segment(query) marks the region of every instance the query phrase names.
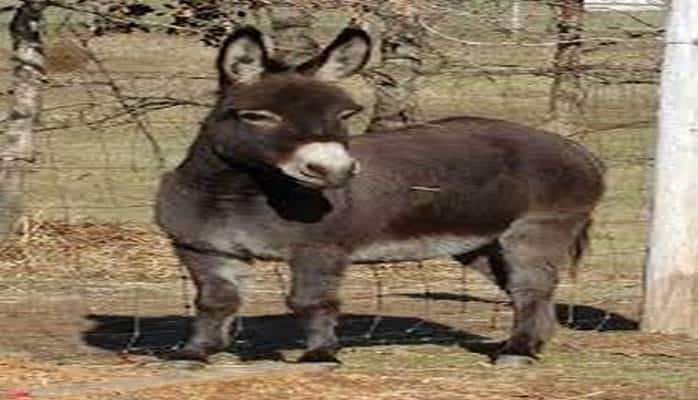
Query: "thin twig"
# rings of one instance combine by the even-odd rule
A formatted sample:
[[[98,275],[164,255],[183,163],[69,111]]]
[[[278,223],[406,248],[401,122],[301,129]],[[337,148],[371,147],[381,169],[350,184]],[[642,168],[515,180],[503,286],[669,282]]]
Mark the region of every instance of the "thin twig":
[[[438,187],[416,186],[412,186],[411,185],[410,190],[418,191],[433,192],[440,192],[442,188]]]
[[[587,393],[589,394],[580,395],[558,399],[559,400],[574,400],[585,399],[598,396],[606,393],[606,391],[595,391],[597,392]]]
[[[13,12],[16,8],[18,6],[14,5],[8,5],[10,6],[5,6],[0,8],[0,14],[1,14],[9,12]]]
[[[514,41],[492,42],[474,41],[458,38],[444,33],[427,24],[423,18],[416,18],[421,27],[430,33],[445,39],[465,45],[470,46],[506,46],[529,47],[550,47],[557,46],[561,44],[569,44],[595,42],[625,42],[636,41],[636,40],[617,37],[596,37],[568,40],[560,40],[545,42],[528,42]],[[661,39],[656,38],[656,42]]]
[[[139,116],[154,111],[158,111],[187,104],[164,103],[160,104],[156,102],[153,104],[149,104],[139,105],[137,110],[132,106],[122,111],[113,113],[91,121],[86,119],[80,120],[80,125],[87,127],[93,127],[98,126],[102,128],[107,128],[128,125],[132,121],[118,122],[108,125],[104,125],[105,123],[122,117],[135,115]],[[36,129],[36,132],[43,132],[70,129],[76,127],[77,124],[67,123],[57,125],[47,126]]]
[[[116,82],[102,61],[89,46],[86,40],[80,40],[80,45],[87,56],[97,67],[99,71],[107,80],[108,86],[124,110],[131,118],[136,125],[138,131],[142,133],[149,143],[156,159],[158,168],[164,168],[165,164],[165,159],[161,148],[158,142],[150,132],[145,124],[141,119],[139,114],[133,107],[128,104],[120,86]]]

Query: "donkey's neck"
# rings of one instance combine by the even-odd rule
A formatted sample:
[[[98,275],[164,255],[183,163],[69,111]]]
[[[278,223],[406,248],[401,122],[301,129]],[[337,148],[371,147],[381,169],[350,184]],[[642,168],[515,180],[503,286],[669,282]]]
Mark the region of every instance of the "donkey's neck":
[[[285,175],[280,171],[258,168],[223,160],[210,147],[205,138],[199,137],[191,147],[186,158],[176,169],[179,182],[201,192],[220,198],[232,198],[246,201],[255,197],[263,197],[267,205],[284,219],[303,222],[316,222],[322,219],[324,215],[332,210],[332,205],[321,190],[309,188],[301,185]]]
[[[206,137],[200,135],[191,146],[186,157],[176,169],[179,180],[186,185],[203,192],[215,195],[232,195],[236,194],[250,196],[262,194],[261,190],[248,169],[242,165],[238,166],[224,160],[214,152]]]

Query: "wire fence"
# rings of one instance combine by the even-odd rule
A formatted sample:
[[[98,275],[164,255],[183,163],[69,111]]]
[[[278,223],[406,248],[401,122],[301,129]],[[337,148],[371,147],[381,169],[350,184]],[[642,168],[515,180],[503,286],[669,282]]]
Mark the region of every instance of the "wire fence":
[[[37,156],[22,190],[25,206],[17,237],[3,244],[0,253],[0,315],[9,329],[0,341],[0,347],[58,358],[94,353],[94,349],[144,351],[177,346],[187,330],[192,292],[166,241],[152,225],[152,205],[159,174],[179,163],[215,96],[214,47],[205,45],[213,20],[174,19],[152,15],[141,18],[87,7],[80,2],[57,2],[47,11],[44,38],[47,66],[43,110],[36,134]],[[634,8],[627,1],[620,7],[590,7],[583,17],[583,37],[577,70],[583,102],[572,136],[593,149],[606,163],[609,190],[597,214],[592,249],[582,269],[582,289],[563,280],[558,316],[569,325],[589,329],[631,329],[637,316],[647,220],[648,177],[651,168],[664,9],[660,6]],[[409,2],[412,26],[423,34],[414,97],[424,119],[464,113],[501,118],[552,129],[557,126],[551,113],[551,87],[559,71],[553,60],[560,43],[553,3],[527,1]],[[343,320],[341,335],[346,345],[369,345],[384,343],[465,343],[483,338],[471,331],[503,336],[508,316],[505,298],[484,280],[445,260],[430,263],[356,268],[351,272],[343,292],[348,314]],[[243,330],[235,345],[240,350],[277,346],[294,348],[302,338],[281,307],[289,273],[281,265],[259,264],[258,296],[242,320]],[[343,7],[313,6],[302,35],[323,44],[357,13],[356,2],[341,2]],[[379,54],[366,75],[342,83],[367,109],[351,131],[359,135],[370,122],[377,103],[374,74],[387,61]],[[11,48],[0,49],[0,98],[7,103],[11,95]],[[379,17],[360,15],[378,31],[388,30]],[[295,332],[283,338],[270,334],[269,325],[286,327],[270,331]],[[613,290],[598,289],[597,282],[610,282]],[[92,29],[99,20],[100,32]]]

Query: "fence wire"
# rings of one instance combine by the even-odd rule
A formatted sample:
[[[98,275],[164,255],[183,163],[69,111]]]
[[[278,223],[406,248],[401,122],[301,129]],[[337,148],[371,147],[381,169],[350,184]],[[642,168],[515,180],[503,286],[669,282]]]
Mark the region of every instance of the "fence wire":
[[[123,27],[132,17],[87,8],[75,2],[58,2],[47,12],[44,38],[47,66],[43,111],[36,137],[38,155],[23,189],[25,215],[19,222],[19,236],[0,245],[0,318],[7,329],[0,341],[0,348],[32,352],[51,358],[73,357],[102,350],[147,352],[177,346],[186,335],[191,314],[192,288],[152,221],[153,198],[159,175],[179,162],[215,96],[214,48],[201,42],[210,36],[211,20],[175,24],[156,16],[132,20],[134,26],[149,26],[149,31]],[[658,6],[634,8],[625,2],[621,7],[591,7],[584,15],[583,41],[578,72],[583,92],[583,113],[572,136],[594,150],[607,165],[609,190],[597,214],[590,253],[581,269],[581,288],[564,279],[557,313],[562,322],[581,329],[630,329],[636,320],[647,222],[648,175],[651,169],[664,8]],[[559,42],[551,3],[524,1],[433,1],[409,3],[424,41],[415,94],[421,114],[431,119],[461,113],[501,118],[546,128],[551,126],[550,89],[557,71],[552,59]],[[392,343],[462,343],[505,334],[509,315],[505,297],[483,279],[444,259],[428,263],[354,268],[343,291],[347,311],[340,333],[343,343],[356,346]],[[296,348],[301,336],[281,307],[289,279],[286,267],[274,264],[259,264],[257,299],[243,314],[235,347],[242,353],[253,348],[277,347]],[[324,43],[356,14],[353,2],[350,7],[315,7],[303,34],[318,43]],[[359,135],[369,122],[377,99],[370,75],[342,83],[368,110],[351,129]],[[10,48],[0,49],[0,99],[7,104],[11,95]],[[616,290],[602,290],[597,282],[611,282]],[[373,61],[368,70],[379,69],[381,61]],[[87,27],[100,20],[100,32]],[[282,338],[272,332],[295,332]]]

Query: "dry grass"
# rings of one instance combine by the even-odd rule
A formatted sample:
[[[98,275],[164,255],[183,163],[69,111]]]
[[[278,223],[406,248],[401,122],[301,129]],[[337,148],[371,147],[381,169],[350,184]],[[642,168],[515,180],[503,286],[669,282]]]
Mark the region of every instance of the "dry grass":
[[[5,279],[32,279],[73,278],[105,280],[111,279],[130,280],[157,280],[181,275],[167,239],[149,226],[133,223],[98,223],[86,221],[72,223],[59,220],[47,220],[36,217],[27,217],[19,222],[19,236],[4,243],[0,249],[0,274]]]
[[[116,362],[108,363],[103,360],[101,364],[61,365],[55,362],[33,360],[27,357],[13,356],[0,356],[0,388],[37,388],[60,384],[73,384],[99,382],[117,378],[123,378],[153,375],[158,371],[140,368],[136,365]]]
[[[233,398],[266,400],[271,399],[403,400],[452,399],[503,400],[526,399],[553,400],[574,400],[589,399],[622,400],[664,399],[693,400],[692,395],[697,388],[688,376],[678,385],[663,384],[628,374],[623,377],[610,375],[602,377],[586,374],[582,366],[571,370],[569,365],[546,365],[531,369],[496,369],[484,363],[455,364],[447,351],[434,351],[435,356],[443,356],[431,365],[404,366],[406,354],[414,364],[428,352],[415,352],[405,349],[402,354],[387,354],[398,361],[383,366],[368,368],[346,367],[333,372],[305,372],[300,368],[286,367],[287,372],[254,376],[232,373],[222,379],[207,380],[208,371],[177,371],[148,368],[138,364],[90,366],[66,366],[15,359],[0,360],[0,388],[5,388],[6,393],[27,393],[26,397],[48,395],[52,398],[95,400],[107,397],[114,399],[171,399],[212,400]],[[144,385],[137,376],[150,377],[151,385]],[[626,363],[615,361],[614,368],[622,370]],[[603,365],[598,363],[587,366],[590,370]],[[350,356],[350,363],[361,355]],[[581,357],[581,363],[589,360],[585,357]],[[104,384],[104,390],[99,390],[99,384]]]
[[[581,399],[593,394],[604,395],[602,399],[649,399],[661,392],[653,389],[650,394],[645,390],[629,393],[614,385],[601,385],[590,388],[571,385],[561,388],[555,388],[551,385],[535,379],[514,384],[488,382],[464,384],[463,378],[459,377],[440,378],[409,374],[397,376],[390,374],[373,375],[356,373],[340,373],[331,375],[278,377],[274,379],[257,378],[237,382],[200,385],[174,386],[155,390],[145,390],[134,393],[112,394],[113,398],[146,399],[166,399],[179,398],[212,400],[233,398],[240,399],[297,399],[320,400],[325,399],[348,400],[444,400],[449,399],[476,400],[535,399]],[[98,396],[83,397],[77,396],[64,399],[98,399]]]

